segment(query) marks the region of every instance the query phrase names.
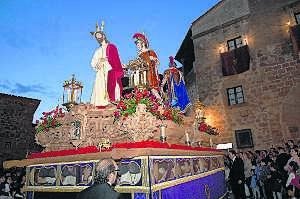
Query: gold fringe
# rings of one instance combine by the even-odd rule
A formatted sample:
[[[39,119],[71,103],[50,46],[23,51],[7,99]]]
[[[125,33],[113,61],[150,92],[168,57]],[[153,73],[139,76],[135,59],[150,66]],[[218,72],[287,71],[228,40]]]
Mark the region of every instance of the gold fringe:
[[[52,163],[40,164],[29,165],[28,167],[43,166],[47,166],[51,165],[51,166],[55,165],[54,166],[58,165],[71,164],[77,164],[92,163],[96,163],[100,161],[98,160],[82,160],[84,161],[80,161],[66,162],[60,162],[54,163],[56,162]]]
[[[28,186],[23,189],[28,192],[28,191],[35,192],[79,192],[86,188],[90,187],[88,186],[81,186],[83,187],[75,186],[64,186],[63,188],[60,186],[47,187],[43,186],[45,187]]]
[[[143,159],[141,160],[141,164],[142,180],[142,186],[148,187],[149,186],[149,182],[150,174],[148,172],[148,166],[149,164],[148,159]]]
[[[146,193],[150,193],[150,187],[140,186],[116,186],[115,189],[117,192],[122,193],[132,193],[139,192]]]
[[[223,155],[215,154],[213,155],[191,155],[187,156],[189,155],[181,156],[149,156],[150,159],[168,159],[183,158],[191,158],[191,159],[195,158],[199,158],[203,157],[201,158],[205,157],[203,158],[214,157],[223,157]]]

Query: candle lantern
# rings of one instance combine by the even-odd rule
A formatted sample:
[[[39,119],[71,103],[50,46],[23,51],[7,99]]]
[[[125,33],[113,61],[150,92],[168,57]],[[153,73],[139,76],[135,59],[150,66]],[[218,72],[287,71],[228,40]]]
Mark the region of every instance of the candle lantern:
[[[66,107],[68,111],[69,111],[71,107],[80,103],[81,103],[81,99],[82,91],[83,87],[81,82],[80,82],[75,79],[75,75],[73,73],[71,80],[65,80],[65,82],[63,84],[64,91],[63,94],[63,103],[62,105]]]
[[[167,125],[162,124],[161,126],[160,124],[160,141],[163,143],[167,142],[166,141],[167,136],[166,135],[166,129]]]

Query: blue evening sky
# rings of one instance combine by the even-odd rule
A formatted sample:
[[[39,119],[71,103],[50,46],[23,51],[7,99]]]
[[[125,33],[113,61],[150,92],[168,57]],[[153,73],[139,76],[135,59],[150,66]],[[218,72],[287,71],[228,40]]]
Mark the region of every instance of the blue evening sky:
[[[193,21],[218,2],[218,0],[172,0],[150,1],[136,0],[126,1],[80,0],[0,0],[0,92],[19,96],[40,99],[41,103],[34,117],[38,119],[43,111],[47,111],[55,107],[62,95],[62,84],[64,80],[70,79],[72,74],[75,74],[77,79],[83,82],[84,86],[82,98],[82,102],[89,102],[95,74],[90,66],[91,58],[95,49],[98,45],[89,32],[95,30],[95,24],[97,20],[101,23],[101,19],[105,21],[105,31],[109,40],[117,45],[122,63],[127,63],[136,56],[136,49],[131,36],[136,32],[145,32],[150,42],[150,47],[156,51],[161,62],[159,69],[161,73],[167,68],[169,56],[176,54],[187,31]]]

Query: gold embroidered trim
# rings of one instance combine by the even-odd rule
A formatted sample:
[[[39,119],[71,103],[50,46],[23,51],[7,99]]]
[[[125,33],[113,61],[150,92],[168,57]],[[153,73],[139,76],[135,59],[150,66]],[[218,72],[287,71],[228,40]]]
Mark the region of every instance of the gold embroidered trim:
[[[140,186],[116,186],[115,189],[117,192],[122,193],[132,193],[139,192],[146,193],[150,193],[150,187]]]
[[[46,186],[42,187],[32,186],[28,186],[24,188],[25,191],[40,192],[79,192],[86,188],[90,187],[88,186],[77,187],[75,186],[68,186],[60,187],[62,186],[45,187]]]

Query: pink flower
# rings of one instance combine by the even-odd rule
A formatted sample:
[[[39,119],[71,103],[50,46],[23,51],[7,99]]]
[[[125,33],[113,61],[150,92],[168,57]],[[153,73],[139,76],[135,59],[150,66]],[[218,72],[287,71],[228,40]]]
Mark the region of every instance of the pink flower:
[[[155,103],[154,105],[153,103],[152,109],[154,110],[158,110],[159,107],[157,103]]]
[[[120,118],[120,112],[119,111],[115,111],[114,114],[114,116],[118,118],[119,116]]]
[[[138,103],[143,97],[143,94],[140,92],[136,93],[136,94],[135,98]]]
[[[125,93],[125,98],[128,99],[130,99],[132,97],[132,93],[127,93],[126,95]]]
[[[156,102],[156,98],[152,93],[149,98],[150,98],[151,102]]]

